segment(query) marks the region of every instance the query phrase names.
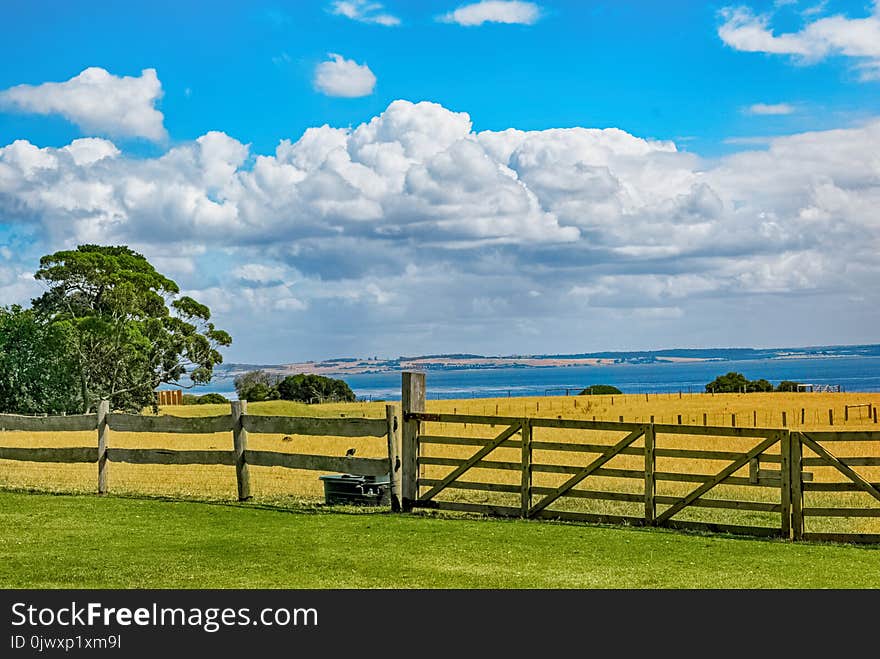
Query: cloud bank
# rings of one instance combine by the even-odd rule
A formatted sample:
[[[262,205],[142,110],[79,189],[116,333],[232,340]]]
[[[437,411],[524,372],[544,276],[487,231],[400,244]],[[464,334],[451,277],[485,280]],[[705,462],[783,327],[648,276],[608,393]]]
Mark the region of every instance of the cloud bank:
[[[474,132],[470,116],[432,103],[397,100],[378,115],[353,128],[312,127],[295,140],[283,140],[272,155],[257,154],[229,135],[213,131],[153,158],[128,158],[110,140],[80,139],[63,148],[42,148],[21,139],[0,149],[0,217],[5,231],[37,240],[30,252],[0,254],[0,290],[6,302],[25,301],[33,289],[26,279],[41,253],[85,242],[129,244],[142,251],[218,314],[218,324],[238,333],[263,359],[294,359],[325,355],[443,351],[555,351],[684,345],[798,344],[845,316],[849,323],[835,335],[855,340],[877,323],[880,234],[880,120],[858,127],[772,139],[765,150],[746,151],[708,163],[669,142],[643,139],[618,129],[573,128]]]

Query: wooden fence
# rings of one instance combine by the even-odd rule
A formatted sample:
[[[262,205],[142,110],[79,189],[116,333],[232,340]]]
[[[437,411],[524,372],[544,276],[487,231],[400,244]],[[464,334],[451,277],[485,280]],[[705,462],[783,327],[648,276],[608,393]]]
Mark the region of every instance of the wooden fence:
[[[880,485],[859,473],[855,467],[880,467],[880,454],[858,455],[858,446],[880,441],[880,432],[804,432],[781,428],[724,427],[628,423],[544,418],[425,413],[425,374],[403,373],[402,494],[403,509],[430,508],[529,518],[546,518],[728,532],[793,539],[880,543],[880,534],[842,530],[809,532],[804,521],[880,518]],[[813,493],[850,493],[861,497],[854,505],[836,506],[804,500]],[[535,434],[555,431],[601,434],[601,441],[546,441]],[[638,509],[637,514],[584,511],[584,501],[596,501]],[[426,455],[428,447],[454,447],[459,453],[453,457]],[[483,435],[494,427],[493,436],[463,436],[458,432],[441,434],[445,426],[471,428],[470,435]],[[442,477],[425,477],[424,468],[449,468]],[[468,457],[462,457],[460,447],[477,447]],[[681,519],[695,510],[702,519]],[[632,487],[609,486],[610,483],[632,482]],[[849,447],[844,456],[837,454],[836,446]],[[703,465],[708,473],[694,472],[694,465]],[[730,522],[729,517],[744,517],[745,523]],[[721,521],[706,518],[724,511]],[[469,500],[459,492],[480,493]],[[492,459],[504,452],[507,459]],[[477,470],[486,477],[471,477]]]
[[[402,410],[387,404],[385,419],[287,417],[248,415],[246,401],[233,401],[229,415],[195,418],[110,413],[107,402],[100,403],[96,414],[48,417],[0,415],[0,429],[39,432],[96,431],[97,446],[66,448],[0,447],[0,459],[65,463],[97,463],[98,493],[108,492],[111,463],[235,466],[239,500],[251,498],[250,466],[273,466],[374,476],[391,475],[392,510],[428,508],[527,518],[546,518],[728,532],[792,539],[879,543],[880,534],[852,528],[853,520],[874,523],[880,516],[880,431],[811,431],[800,429],[612,422],[552,418],[430,414],[425,411],[425,374],[403,373]],[[249,450],[248,433],[386,438],[387,458],[359,458]],[[172,450],[111,447],[111,431],[163,433],[231,433],[230,450]],[[453,452],[437,456],[439,447]]]
[[[349,418],[326,418],[248,415],[246,401],[233,401],[229,415],[193,418],[170,416],[147,416],[110,412],[108,401],[101,401],[95,414],[37,417],[0,414],[0,430],[41,432],[96,431],[97,444],[89,447],[57,448],[0,447],[0,459],[57,463],[97,463],[97,492],[104,495],[109,489],[110,464],[114,462],[169,465],[223,465],[235,467],[238,497],[242,501],[251,498],[251,480],[249,465],[325,471],[367,476],[390,475],[391,509],[399,509],[400,465],[391,461],[398,456],[400,422],[397,405],[387,405],[385,419]],[[383,437],[387,439],[388,458],[340,457],[254,450],[248,449],[248,432],[349,437]],[[232,440],[230,450],[184,450],[111,448],[111,431],[190,434],[230,432]]]

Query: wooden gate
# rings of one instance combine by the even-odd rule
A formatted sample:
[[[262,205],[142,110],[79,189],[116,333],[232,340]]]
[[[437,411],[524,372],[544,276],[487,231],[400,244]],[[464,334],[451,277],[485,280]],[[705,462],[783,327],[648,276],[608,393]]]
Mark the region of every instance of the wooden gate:
[[[428,508],[527,518],[545,518],[677,528],[797,539],[854,542],[880,542],[880,432],[806,432],[783,428],[734,427],[612,422],[542,418],[425,413],[423,373],[405,373],[403,390],[402,481],[403,509]],[[840,505],[832,503],[829,495],[841,495]]]
[[[880,431],[850,432],[792,432],[793,455],[792,460],[792,538],[797,539],[831,541],[880,543]],[[840,518],[856,521],[849,525],[861,527],[847,532],[827,529],[839,526],[831,522]],[[806,467],[816,472],[816,479],[810,481],[800,478]],[[808,524],[816,530],[807,529]],[[870,451],[874,455],[864,455]]]

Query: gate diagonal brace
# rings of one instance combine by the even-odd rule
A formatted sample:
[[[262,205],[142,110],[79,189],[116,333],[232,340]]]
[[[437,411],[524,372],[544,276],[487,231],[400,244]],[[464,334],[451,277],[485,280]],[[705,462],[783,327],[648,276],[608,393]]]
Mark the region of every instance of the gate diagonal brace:
[[[666,510],[656,518],[655,523],[659,525],[666,521],[709,491],[744,466],[751,460],[765,451],[781,440],[781,436],[767,438],[716,475],[710,480],[704,483]]]
[[[482,448],[464,463],[451,472],[432,488],[417,499],[420,501],[425,501],[429,500],[441,491],[496,448],[515,434],[521,430],[522,425],[521,421],[513,424],[502,432],[488,444]]]
[[[556,490],[534,505],[528,512],[529,517],[544,509],[598,469],[643,435],[647,429],[643,427],[633,431],[614,445],[610,447],[586,467],[574,475]]]

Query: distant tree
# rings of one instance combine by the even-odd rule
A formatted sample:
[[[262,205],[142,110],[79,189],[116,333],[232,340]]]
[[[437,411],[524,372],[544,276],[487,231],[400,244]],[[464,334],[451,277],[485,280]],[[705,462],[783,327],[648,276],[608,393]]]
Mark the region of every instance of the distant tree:
[[[222,404],[230,402],[226,397],[218,393],[208,393],[197,397],[196,404]]]
[[[581,391],[579,395],[592,395],[615,394],[622,394],[621,390],[611,385],[599,384],[591,385]]]
[[[68,355],[76,374],[77,393],[83,413],[92,410],[99,399],[108,398],[113,409],[137,411],[148,405],[155,405],[155,389],[162,383],[175,384],[186,374],[195,385],[210,382],[214,366],[223,362],[218,348],[232,343],[229,334],[212,325],[208,307],[187,296],[180,296],[178,285],[155,270],[145,257],[124,246],[81,245],[74,250],[61,251],[42,257],[34,278],[48,284],[48,291],[33,301],[32,308],[40,321],[48,323],[65,337]],[[51,359],[47,351],[43,351],[40,359]]]
[[[777,385],[776,390],[778,392],[797,392],[800,383],[794,381],[784,380]]]
[[[298,374],[285,377],[277,386],[278,391],[281,399],[308,403],[333,401],[352,402],[356,401],[356,396],[345,381],[313,374]]]
[[[51,414],[82,412],[82,402],[75,363],[70,357],[70,337],[63,326],[53,324],[39,317],[30,309],[26,310],[17,305],[9,307],[0,307],[0,412],[7,413],[30,414],[46,413]]]
[[[233,383],[239,399],[255,402],[278,399],[279,397],[277,386],[280,381],[280,377],[263,370],[255,370],[247,372],[235,377]]]
[[[774,389],[773,385],[765,379],[757,379],[749,382],[746,389],[747,392],[772,392]]]
[[[735,372],[729,372],[726,374],[718,377],[712,382],[705,386],[706,392],[723,393],[738,393],[743,391],[749,386],[749,381],[743,374]]]

